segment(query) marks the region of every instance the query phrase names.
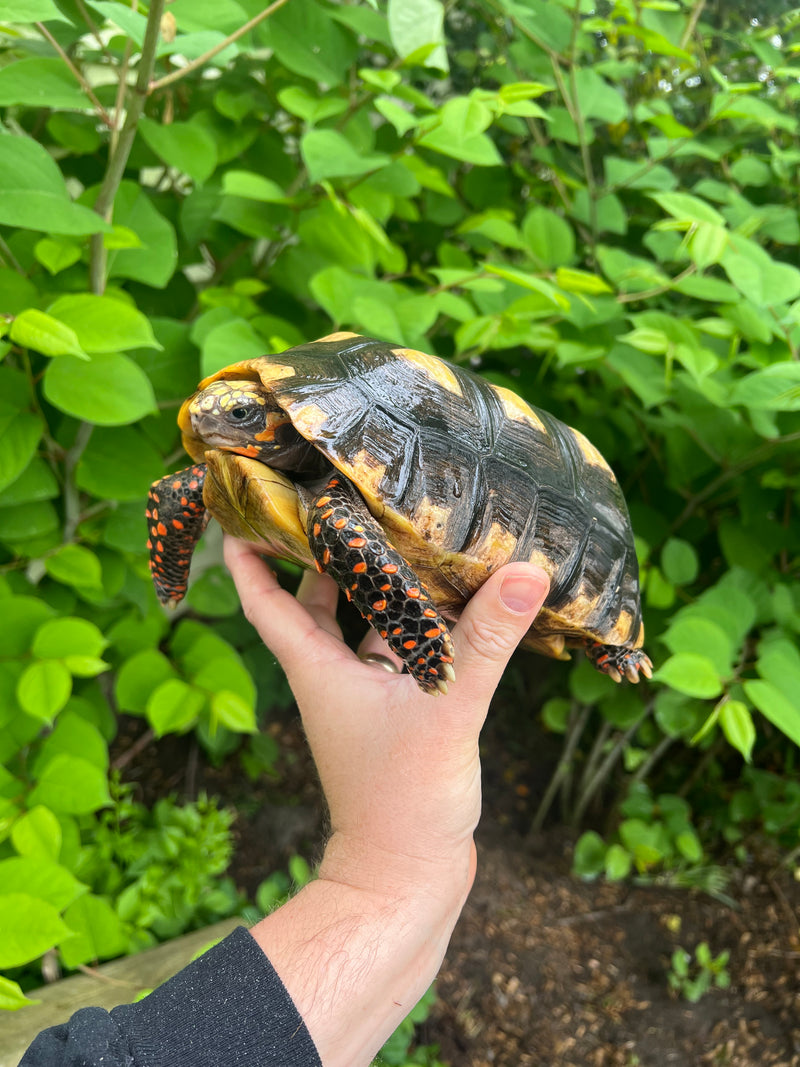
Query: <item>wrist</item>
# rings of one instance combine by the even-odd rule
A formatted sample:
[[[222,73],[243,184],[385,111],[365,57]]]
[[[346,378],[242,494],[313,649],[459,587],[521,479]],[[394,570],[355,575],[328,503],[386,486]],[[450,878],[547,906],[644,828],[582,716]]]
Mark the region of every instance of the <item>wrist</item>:
[[[448,872],[447,864],[381,853],[335,834],[328,845],[318,879],[304,887],[292,900],[257,924],[251,932],[277,971],[304,1020],[325,1067],[367,1067],[383,1043],[416,1004],[436,976],[474,875],[474,847],[470,845]]]

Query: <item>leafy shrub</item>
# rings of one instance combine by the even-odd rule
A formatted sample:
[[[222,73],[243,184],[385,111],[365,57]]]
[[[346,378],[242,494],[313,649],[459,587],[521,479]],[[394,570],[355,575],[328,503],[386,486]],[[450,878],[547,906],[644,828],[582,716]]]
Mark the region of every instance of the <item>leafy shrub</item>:
[[[119,710],[143,717],[154,734],[194,729],[216,759],[256,729],[256,711],[286,697],[284,682],[237,616],[237,599],[211,545],[199,559],[187,617],[167,621],[149,588],[141,508],[149,482],[181,462],[174,410],[202,376],[230,362],[345,327],[431,351],[477,368],[583,430],[612,462],[629,500],[640,551],[649,648],[659,666],[654,686],[619,691],[581,663],[549,671],[547,724],[565,733],[565,754],[555,787],[576,825],[620,765],[641,781],[658,773],[674,792],[689,768],[769,756],[778,777],[787,751],[800,740],[800,588],[798,562],[800,272],[797,268],[797,80],[790,61],[796,12],[753,25],[724,4],[586,4],[563,0],[474,0],[444,12],[437,0],[389,0],[388,6],[290,0],[266,16],[261,0],[228,0],[224,7],[152,0],[147,14],[118,1],[6,0],[0,72],[0,598],[0,861],[41,855],[66,879],[110,803],[107,748]],[[19,895],[19,928],[37,927],[39,940],[0,963],[13,968],[66,941],[72,928],[30,883]]]

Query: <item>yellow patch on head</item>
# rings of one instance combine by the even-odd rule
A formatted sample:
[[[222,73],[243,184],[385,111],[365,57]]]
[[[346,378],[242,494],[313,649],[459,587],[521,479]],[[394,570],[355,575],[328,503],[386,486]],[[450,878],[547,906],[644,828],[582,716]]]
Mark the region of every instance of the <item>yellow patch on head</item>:
[[[530,406],[512,391],[502,386],[491,386],[500,398],[506,415],[511,420],[525,423],[543,434],[547,433],[546,427]]]
[[[393,354],[414,365],[429,379],[433,381],[452,394],[463,397],[461,386],[457,376],[448,364],[437,357],[407,348],[394,348]]]
[[[570,427],[570,430],[586,460],[591,465],[601,468],[609,474],[613,481],[617,481],[606,460],[596,447],[581,432]]]

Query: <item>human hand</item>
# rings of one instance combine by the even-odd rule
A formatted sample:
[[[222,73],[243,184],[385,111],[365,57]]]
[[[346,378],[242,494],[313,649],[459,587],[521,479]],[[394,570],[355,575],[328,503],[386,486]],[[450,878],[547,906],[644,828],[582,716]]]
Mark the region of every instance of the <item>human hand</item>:
[[[283,589],[253,544],[225,537],[225,560],[235,580],[245,613],[283,667],[296,698],[329,807],[332,833],[316,880],[251,930],[287,987],[314,1040],[325,1067],[356,1067],[369,1061],[434,979],[476,872],[472,836],[480,814],[479,734],[493,693],[512,652],[535,618],[549,588],[546,573],[528,564],[510,564],[491,577],[466,606],[453,630],[456,678],[445,697],[423,694],[410,675],[391,674],[358,658],[372,651],[399,663],[376,633],[370,629],[356,654],[345,645],[335,618],[338,590],[329,576],[310,573],[303,578],[296,598]]]
[[[377,873],[373,853],[381,854],[387,878],[430,881],[441,867],[451,879],[454,865],[463,865],[480,812],[479,734],[491,698],[512,651],[531,624],[547,592],[547,576],[538,568],[518,562],[500,570],[474,595],[454,629],[456,679],[446,696],[432,697],[420,691],[410,676],[389,673],[358,658],[371,651],[400,663],[371,628],[356,655],[344,643],[335,616],[339,590],[329,577],[309,572],[303,579],[296,598],[284,591],[253,545],[226,537],[226,561],[236,581],[245,613],[282,665],[297,700],[328,804],[337,856],[346,856],[349,863],[365,862],[364,877],[374,886]]]

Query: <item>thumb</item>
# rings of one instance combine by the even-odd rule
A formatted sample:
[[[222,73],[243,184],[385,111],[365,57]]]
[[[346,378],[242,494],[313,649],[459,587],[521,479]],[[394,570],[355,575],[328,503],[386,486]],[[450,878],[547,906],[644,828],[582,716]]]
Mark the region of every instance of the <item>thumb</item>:
[[[494,691],[513,652],[532,624],[549,591],[549,576],[542,568],[526,563],[508,564],[492,575],[469,601],[453,631],[457,685],[460,691],[479,695],[488,701]]]

